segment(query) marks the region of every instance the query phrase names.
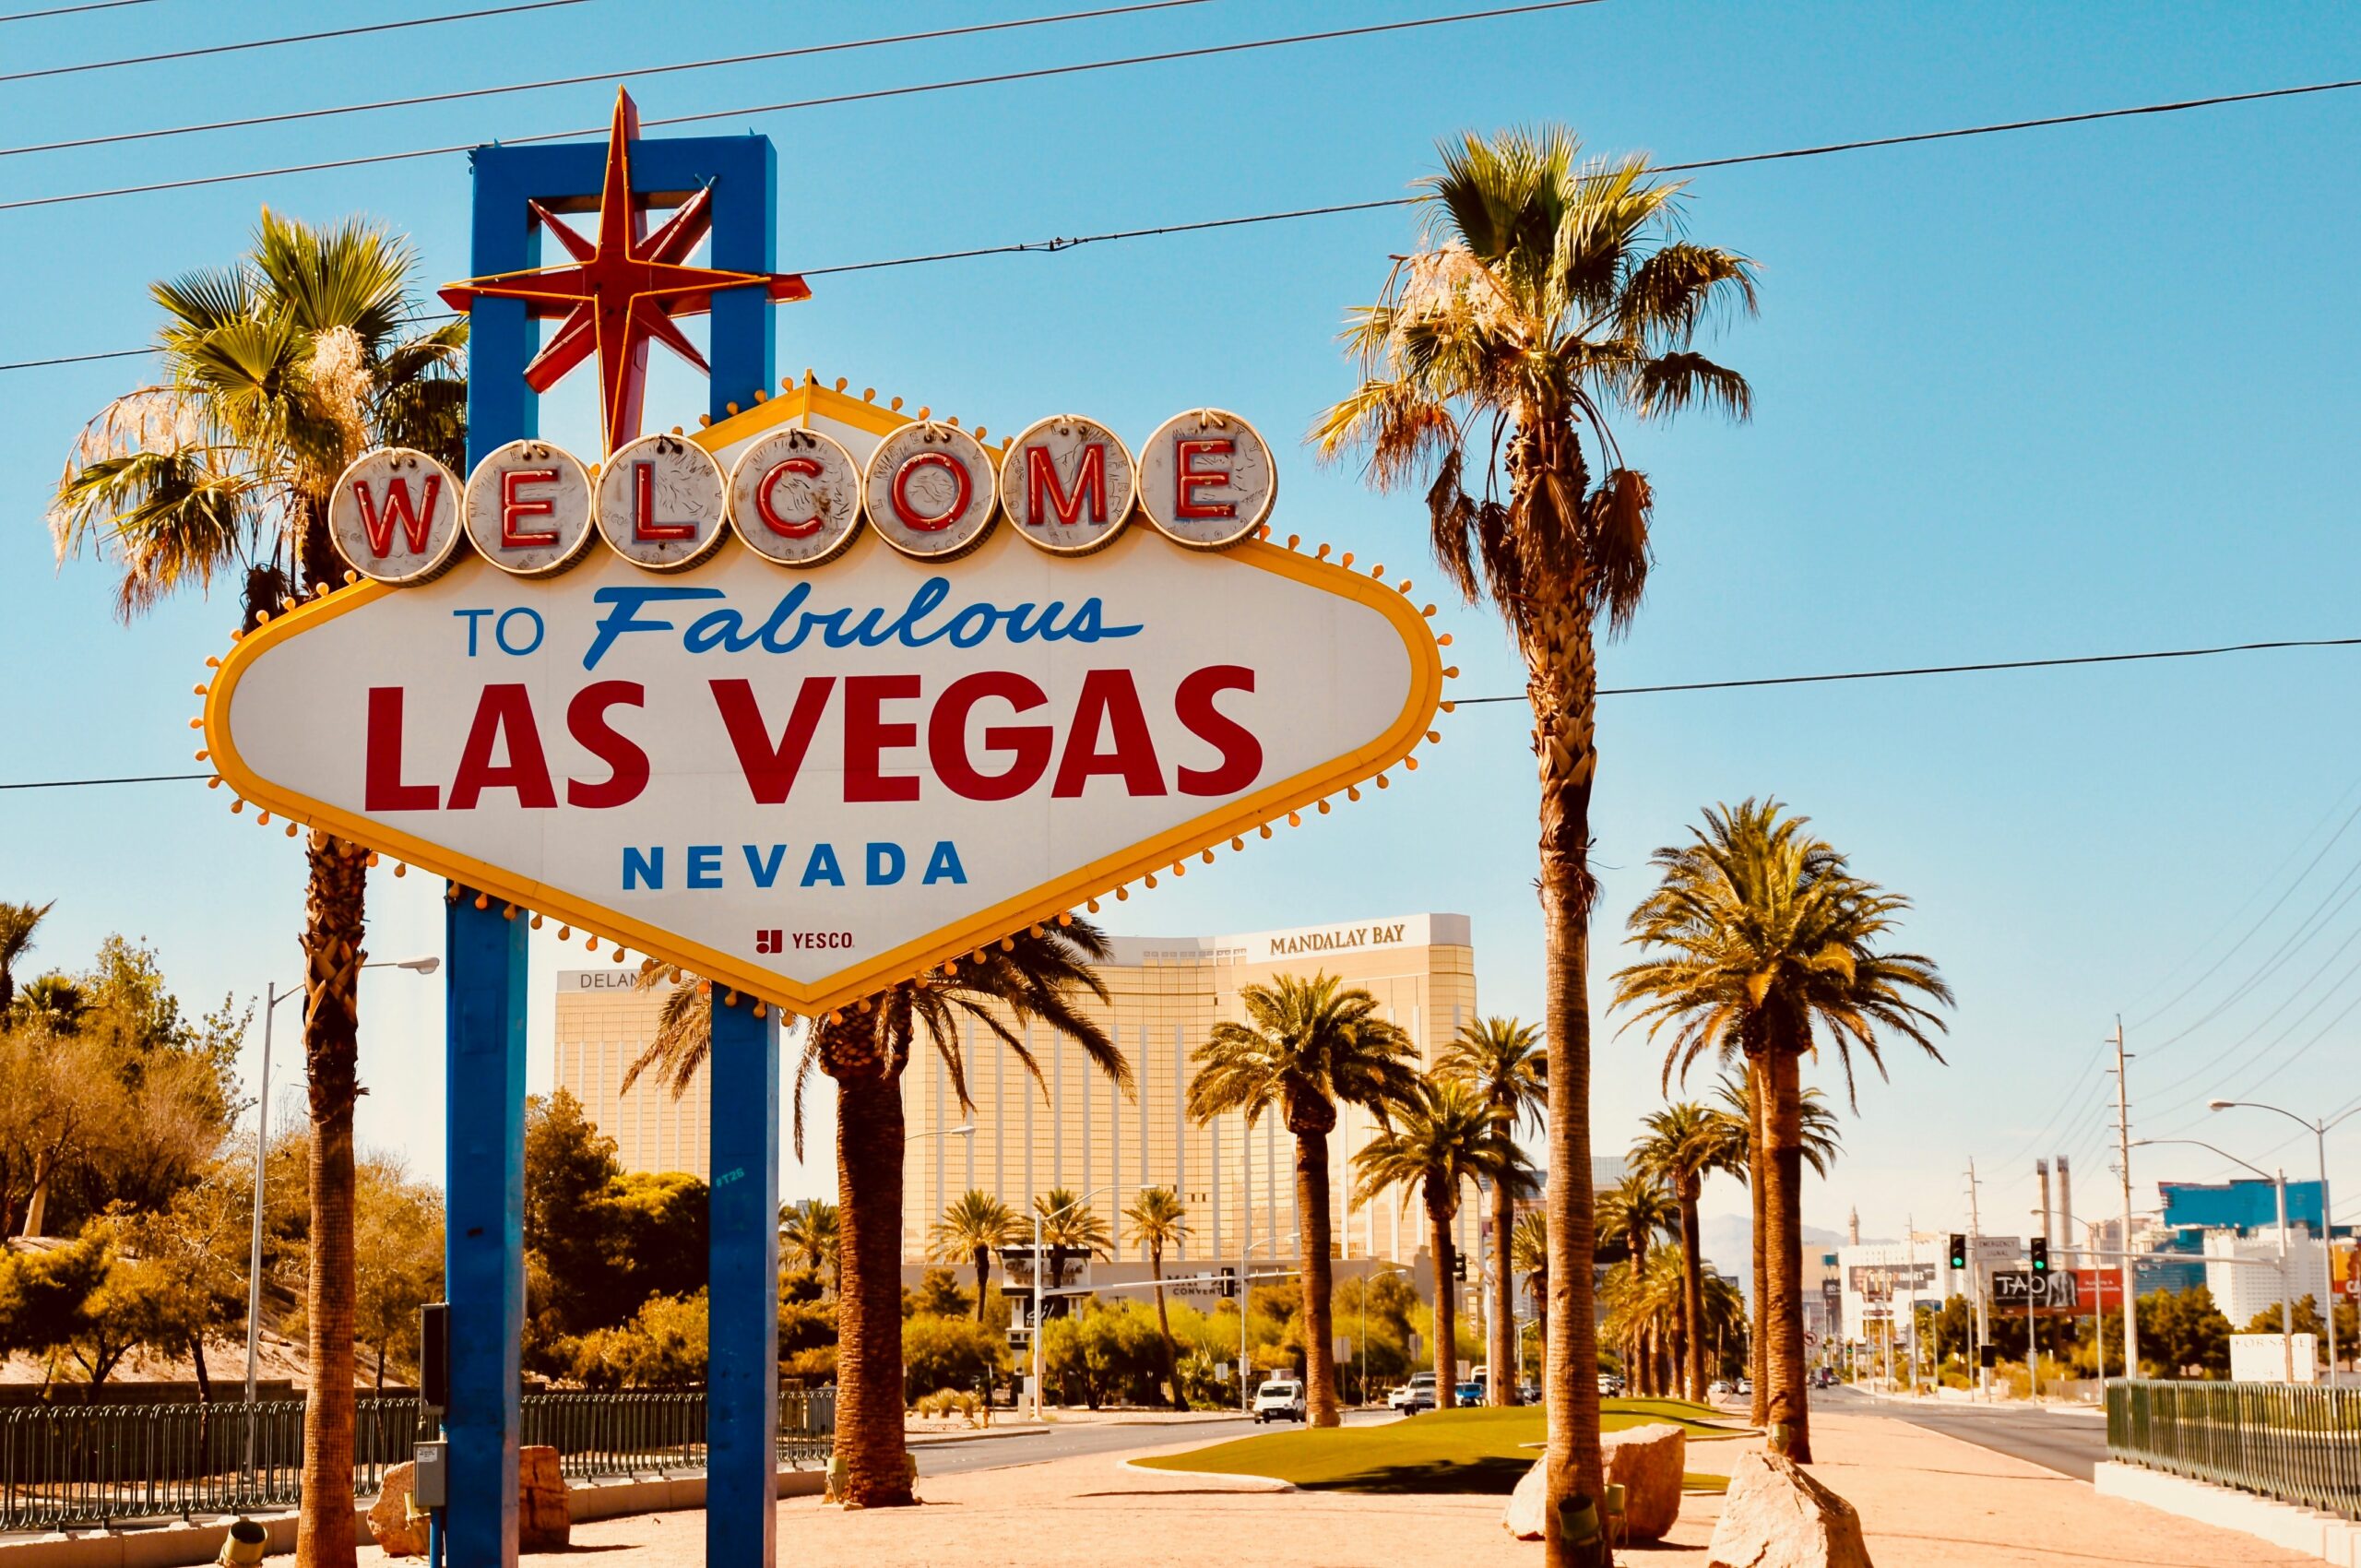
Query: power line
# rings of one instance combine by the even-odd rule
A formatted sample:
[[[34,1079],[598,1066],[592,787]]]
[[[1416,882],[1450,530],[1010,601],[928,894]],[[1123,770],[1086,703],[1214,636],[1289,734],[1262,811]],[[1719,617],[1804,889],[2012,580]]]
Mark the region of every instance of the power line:
[[[2183,658],[2260,649],[2361,646],[2361,637],[2265,642],[2206,648],[1873,671],[1793,677],[1779,677],[1622,688],[1600,688],[1598,695],[1654,695],[1700,690],[1732,689],[1813,683],[1904,677]],[[101,785],[205,779],[213,776],[208,773],[30,781],[0,784],[0,790],[81,787]],[[1525,701],[1521,695],[1455,699],[1454,706]]]
[[[1133,4],[675,63],[390,99],[0,148],[0,158],[282,124],[551,89],[627,77],[635,80],[652,77],[982,34],[1204,5],[1212,0],[1143,0]]]
[[[153,0],[86,0],[86,3],[63,6],[4,15],[0,15],[0,24],[102,10],[151,3]]]
[[[717,111],[642,120],[644,129],[892,99],[922,93],[1050,78],[1117,68],[1215,57],[1264,49],[1362,37],[1560,10],[1598,4],[1601,0],[1536,0],[1526,4],[1107,59],[998,73]],[[480,143],[470,142],[65,194],[0,203],[0,212],[239,182],[291,174],[377,165],[468,152]],[[504,138],[504,145],[528,145],[598,134],[603,125]],[[575,0],[541,0],[545,3],[579,3]]]
[[[1011,243],[825,267],[798,268],[807,278],[1021,254],[1050,254],[1094,244],[1416,206],[1424,197],[1407,196],[1331,204],[1038,241]],[[1871,138],[1657,166],[1664,172],[1692,172],[2129,116],[2176,112],[2361,87],[2358,79],[2143,105],[1880,138]],[[466,147],[430,149],[2,203],[0,211],[62,203],[463,151]],[[152,350],[128,350],[0,362],[0,373],[125,357]],[[726,118],[797,107],[791,103],[643,123],[653,126],[705,118]],[[919,91],[998,78],[975,78],[969,81],[883,90],[886,95]],[[1052,68],[1065,73],[1137,62],[1128,60]],[[591,133],[575,131],[516,139],[537,142]],[[1285,40],[1223,47],[1264,47]]]
[[[196,48],[181,49],[114,59],[0,74],[0,84],[91,72],[126,66],[209,56],[302,43],[362,36],[584,4],[587,0],[525,0],[521,2],[477,10]]]

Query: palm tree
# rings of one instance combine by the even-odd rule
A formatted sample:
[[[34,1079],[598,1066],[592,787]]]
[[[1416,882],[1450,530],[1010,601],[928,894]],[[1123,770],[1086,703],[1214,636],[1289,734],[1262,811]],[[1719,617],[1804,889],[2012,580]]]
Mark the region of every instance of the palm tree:
[[[1535,1304],[1538,1339],[1546,1353],[1548,1343],[1548,1302],[1549,1246],[1547,1216],[1536,1210],[1519,1216],[1512,1230],[1511,1263],[1515,1275],[1523,1281]]]
[[[833,1278],[836,1272],[841,1218],[837,1205],[813,1197],[782,1206],[780,1214],[780,1241],[784,1249],[802,1261],[804,1266],[816,1274],[825,1266]]]
[[[1025,1224],[999,1197],[972,1188],[946,1207],[930,1237],[929,1261],[950,1262],[972,1261],[977,1283],[976,1318],[980,1322],[985,1317],[985,1302],[994,1249],[1015,1241]]]
[[[1411,1092],[1418,1079],[1408,1062],[1415,1049],[1406,1033],[1380,1016],[1374,996],[1323,973],[1309,980],[1283,974],[1269,985],[1249,984],[1239,992],[1247,1021],[1218,1023],[1191,1058],[1197,1064],[1187,1091],[1187,1112],[1200,1126],[1223,1113],[1242,1112],[1251,1129],[1266,1111],[1278,1111],[1295,1141],[1296,1213],[1299,1230],[1308,1420],[1315,1428],[1339,1425],[1332,1332],[1331,1218],[1328,1138],[1336,1124],[1338,1100],[1379,1111]]]
[[[1770,1383],[1765,1358],[1767,1338],[1760,1318],[1768,1292],[1766,1237],[1762,1197],[1768,1184],[1761,1176],[1762,1170],[1761,1130],[1750,1067],[1745,1075],[1724,1073],[1714,1092],[1725,1112],[1746,1128],[1750,1201],[1752,1300],[1755,1321],[1749,1341],[1751,1387],[1750,1420],[1758,1427],[1765,1423]],[[1825,1179],[1841,1149],[1835,1114],[1826,1104],[1822,1092],[1814,1085],[1800,1090],[1798,1132],[1804,1163]]]
[[[1169,1323],[1161,1270],[1165,1250],[1184,1244],[1192,1232],[1185,1206],[1171,1188],[1151,1187],[1139,1190],[1132,1205],[1124,1210],[1127,1241],[1146,1251],[1150,1262],[1160,1335],[1163,1343],[1166,1378],[1173,1409],[1184,1408],[1185,1403],[1177,1373],[1177,1352]]]
[[[1354,311],[1346,337],[1360,385],[1317,421],[1312,434],[1323,457],[1361,453],[1376,487],[1423,486],[1441,566],[1470,602],[1488,596],[1501,613],[1526,665],[1541,787],[1538,887],[1545,923],[1549,1096],[1547,1150],[1553,1255],[1551,1321],[1565,1342],[1549,1355],[1548,1521],[1569,1492],[1601,1496],[1592,1281],[1588,937],[1596,885],[1587,861],[1596,753],[1596,629],[1622,632],[1635,618],[1649,567],[1650,484],[1622,460],[1606,421],[1610,408],[1646,420],[1698,406],[1745,416],[1751,394],[1743,377],[1694,351],[1697,334],[1728,303],[1754,308],[1753,267],[1743,255],[1681,239],[1679,184],[1651,178],[1643,159],[1580,162],[1577,138],[1560,128],[1444,145],[1442,172],[1424,182],[1426,226],[1418,252],[1394,267],[1377,303]],[[1567,1561],[1552,1523],[1547,1552],[1552,1568]],[[1472,446],[1481,500],[1466,484]]]
[[[1040,1221],[1041,1241],[1045,1246],[1073,1248],[1112,1260],[1115,1239],[1107,1222],[1069,1188],[1054,1187],[1036,1197],[1034,1208]]]
[[[1436,1074],[1463,1080],[1492,1107],[1501,1132],[1513,1139],[1527,1115],[1539,1113],[1547,1099],[1547,1054],[1537,1028],[1512,1017],[1494,1016],[1464,1026],[1436,1059]],[[1494,1179],[1489,1229],[1494,1254],[1488,1354],[1493,1372],[1488,1382],[1488,1402],[1496,1406],[1514,1405],[1519,1396],[1513,1380],[1501,1372],[1514,1358],[1514,1289],[1510,1252],[1517,1188],[1506,1172]]]
[[[250,251],[231,266],[151,285],[165,319],[158,339],[160,378],[112,402],[83,429],[48,517],[60,560],[91,548],[119,567],[116,611],[126,621],[189,586],[208,590],[217,572],[241,572],[244,625],[288,600],[330,589],[345,570],[327,532],[328,493],[349,461],[373,445],[415,446],[456,466],[464,464],[466,322],[421,327],[409,286],[415,255],[407,243],[362,220],[317,229],[264,209]],[[354,1178],[352,1121],[357,1095],[357,980],[364,942],[367,850],[316,830],[307,838],[304,1050],[313,1131],[310,1178],[312,1255],[306,1308],[311,1396],[306,1403],[299,1556],[307,1568],[352,1562],[357,1546],[352,1511],[338,1500],[350,1491],[353,1456]]]
[[[1636,1279],[1646,1271],[1650,1250],[1658,1232],[1676,1230],[1679,1221],[1679,1205],[1656,1174],[1630,1171],[1613,1187],[1598,1194],[1595,1206],[1595,1228],[1599,1238],[1618,1241],[1627,1253],[1630,1277]],[[1652,1368],[1643,1363],[1637,1342],[1627,1339],[1625,1354],[1634,1389],[1653,1393]]]
[[[1703,1287],[1699,1207],[1703,1179],[1716,1171],[1745,1176],[1748,1136],[1746,1123],[1696,1102],[1679,1102],[1644,1117],[1645,1134],[1634,1144],[1630,1159],[1634,1170],[1655,1178],[1675,1196],[1682,1251],[1683,1322],[1692,1327],[1702,1320]],[[1706,1381],[1703,1338],[1692,1331],[1686,1338],[1685,1396],[1703,1402]]]
[[[53,902],[42,904],[0,902],[0,1023],[6,1023],[15,997],[14,966],[33,947],[36,929],[53,906]]]
[[[628,1093],[644,1072],[655,1071],[660,1083],[676,1101],[683,1097],[710,1056],[711,983],[698,979],[684,984],[675,980],[658,1005],[657,1029],[649,1041],[626,1067],[621,1081],[621,1092]],[[667,982],[667,971],[651,962],[635,979],[635,988],[644,990]]]
[[[1513,1142],[1501,1131],[1493,1108],[1461,1081],[1432,1078],[1391,1107],[1390,1123],[1352,1158],[1359,1177],[1358,1196],[1365,1202],[1393,1188],[1418,1194],[1427,1213],[1435,1280],[1434,1342],[1438,1408],[1453,1408],[1456,1380],[1456,1327],[1455,1251],[1451,1233],[1464,1183],[1522,1174],[1526,1168]]]
[[[1942,1060],[1928,1030],[1945,1027],[1928,1004],[1948,1005],[1952,996],[1930,958],[1879,949],[1909,901],[1851,873],[1844,857],[1774,799],[1708,809],[1690,842],[1655,851],[1660,884],[1631,913],[1629,929],[1638,946],[1664,951],[1619,971],[1616,1000],[1647,1021],[1650,1039],[1670,1026],[1667,1078],[1709,1050],[1743,1055],[1761,1098],[1761,1144],[1767,1254],[1762,1339],[1771,1392],[1765,1412],[1772,1448],[1802,1464],[1810,1458],[1801,1319],[1801,1059],[1823,1042],[1833,1044],[1850,1093],[1855,1083],[1851,1051],[1857,1046],[1883,1076],[1880,1033],[1896,1035]]]

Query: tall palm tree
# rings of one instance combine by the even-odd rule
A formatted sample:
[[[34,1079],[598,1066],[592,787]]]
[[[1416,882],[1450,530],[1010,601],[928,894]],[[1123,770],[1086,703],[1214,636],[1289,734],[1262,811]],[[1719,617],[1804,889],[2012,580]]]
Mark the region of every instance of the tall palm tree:
[[[1679,1102],[1643,1118],[1644,1133],[1634,1145],[1630,1157],[1632,1168],[1657,1179],[1675,1197],[1681,1246],[1684,1323],[1692,1326],[1702,1321],[1703,1288],[1699,1206],[1704,1179],[1716,1171],[1745,1176],[1748,1136],[1746,1125],[1723,1112],[1695,1102]],[[1706,1381],[1703,1338],[1692,1331],[1687,1337],[1683,1393],[1691,1400],[1703,1401]]]
[[[1026,1227],[1017,1216],[999,1197],[972,1188],[948,1206],[931,1234],[928,1254],[931,1261],[949,1262],[972,1261],[977,1283],[976,1318],[984,1319],[986,1296],[994,1250],[1015,1241]]]
[[[1538,885],[1547,948],[1548,1140],[1554,1331],[1548,1380],[1548,1562],[1564,1568],[1556,1506],[1569,1492],[1601,1495],[1591,1278],[1588,937],[1596,885],[1587,861],[1596,755],[1596,630],[1624,631],[1636,616],[1649,565],[1650,484],[1624,462],[1607,424],[1610,410],[1648,420],[1698,406],[1744,417],[1751,396],[1744,378],[1695,351],[1696,335],[1728,304],[1754,308],[1753,267],[1743,255],[1682,239],[1679,184],[1652,178],[1643,159],[1582,161],[1576,137],[1554,127],[1445,144],[1441,172],[1424,183],[1425,227],[1417,253],[1396,265],[1375,304],[1354,311],[1345,337],[1360,385],[1320,418],[1311,433],[1323,457],[1361,453],[1376,487],[1423,486],[1442,568],[1469,600],[1492,600],[1526,664],[1540,786]]]
[[[1617,1184],[1598,1194],[1595,1204],[1596,1234],[1619,1242],[1627,1253],[1629,1275],[1635,1280],[1645,1272],[1655,1236],[1678,1229],[1680,1214],[1679,1204],[1656,1174],[1628,1171]],[[1625,1357],[1635,1390],[1656,1393],[1636,1341],[1626,1340]]]
[[[1512,1017],[1494,1016],[1465,1025],[1438,1056],[1435,1073],[1464,1081],[1491,1106],[1502,1134],[1514,1138],[1528,1115],[1537,1115],[1547,1101],[1547,1054],[1538,1028]],[[1488,1382],[1488,1402],[1498,1407],[1516,1404],[1519,1396],[1514,1381],[1501,1371],[1513,1362],[1515,1323],[1511,1241],[1518,1189],[1505,1171],[1494,1179],[1489,1229],[1494,1256],[1488,1353],[1493,1372]]]
[[[1534,1210],[1518,1217],[1512,1232],[1511,1263],[1516,1277],[1523,1280],[1535,1304],[1538,1338],[1546,1355],[1548,1341],[1548,1320],[1549,1244],[1547,1215]]]
[[[1127,1241],[1146,1251],[1149,1259],[1171,1406],[1177,1411],[1186,1405],[1177,1375],[1177,1351],[1170,1327],[1161,1270],[1165,1250],[1184,1244],[1192,1231],[1185,1206],[1171,1188],[1151,1187],[1139,1190],[1124,1212]]]
[[[359,219],[318,229],[264,209],[250,250],[234,264],[150,286],[165,318],[157,341],[160,378],[112,402],[86,426],[55,492],[49,518],[60,560],[93,549],[119,568],[116,611],[126,621],[189,586],[208,590],[217,572],[240,572],[245,626],[286,600],[331,588],[345,570],[327,531],[328,493],[350,460],[374,445],[405,445],[464,465],[466,322],[422,325],[409,287],[415,256],[407,243]],[[298,1556],[304,1568],[351,1563],[357,1544],[352,1511],[338,1500],[350,1491],[353,1454],[354,1183],[352,1120],[357,1095],[357,975],[363,957],[367,850],[316,830],[307,838],[304,1046],[311,1118],[311,1264],[306,1311],[310,1373]]]
[[[14,967],[35,945],[34,935],[40,922],[53,907],[53,901],[42,904],[0,902],[0,1023],[5,1023],[12,1006],[15,994]]]
[[[1269,985],[1249,984],[1239,992],[1246,1021],[1218,1023],[1191,1058],[1197,1065],[1187,1090],[1187,1112],[1200,1126],[1223,1113],[1242,1112],[1251,1129],[1265,1112],[1277,1111],[1295,1140],[1296,1214],[1299,1231],[1308,1420],[1316,1428],[1340,1424],[1333,1347],[1329,1136],[1336,1124],[1339,1100],[1380,1112],[1413,1091],[1418,1077],[1410,1063],[1416,1049],[1405,1032],[1380,1016],[1374,996],[1323,973],[1308,980],[1284,974]]]
[[[1352,1158],[1359,1178],[1357,1195],[1366,1202],[1391,1189],[1417,1194],[1427,1214],[1435,1282],[1434,1324],[1436,1393],[1438,1408],[1453,1408],[1456,1380],[1456,1329],[1455,1251],[1451,1233],[1465,1183],[1522,1173],[1526,1168],[1513,1140],[1501,1131],[1492,1107],[1461,1081],[1431,1078],[1392,1106],[1389,1124]]]
[[[1667,1078],[1708,1051],[1744,1055],[1758,1087],[1768,1254],[1762,1334],[1771,1394],[1765,1412],[1772,1447],[1800,1463],[1810,1459],[1801,1320],[1801,1060],[1823,1043],[1833,1044],[1851,1094],[1857,1046],[1883,1076],[1880,1035],[1899,1036],[1942,1061],[1928,1031],[1945,1027],[1928,1004],[1949,1005],[1952,995],[1930,958],[1880,949],[1909,901],[1853,874],[1842,855],[1773,799],[1707,809],[1690,843],[1659,849],[1653,858],[1661,881],[1629,918],[1632,940],[1643,948],[1662,951],[1617,973],[1617,1001],[1647,1022],[1650,1039],[1669,1027]]]
[[[780,1216],[780,1241],[784,1250],[801,1260],[804,1266],[816,1274],[826,1267],[834,1284],[836,1270],[840,1229],[839,1206],[816,1197],[783,1206]]]
[[[1042,1242],[1046,1246],[1074,1248],[1111,1260],[1115,1238],[1106,1220],[1071,1189],[1054,1187],[1036,1196],[1034,1208],[1040,1220]]]
[[[1751,1068],[1743,1073],[1723,1073],[1714,1094],[1725,1112],[1746,1129],[1750,1202],[1753,1329],[1748,1336],[1751,1386],[1750,1420],[1759,1427],[1766,1421],[1770,1382],[1766,1360],[1767,1335],[1762,1330],[1762,1314],[1768,1292],[1766,1232],[1762,1200],[1768,1183],[1762,1177],[1762,1136]],[[1800,1093],[1798,1134],[1804,1163],[1823,1179],[1828,1175],[1841,1148],[1835,1114],[1827,1105],[1821,1088],[1807,1085]]]
[[[626,1067],[621,1081],[621,1092],[628,1093],[642,1075],[653,1071],[673,1099],[682,1099],[710,1056],[711,983],[698,980],[672,983],[658,1005],[656,1031],[647,1043]],[[667,970],[651,963],[635,978],[635,989],[647,990],[667,982]]]

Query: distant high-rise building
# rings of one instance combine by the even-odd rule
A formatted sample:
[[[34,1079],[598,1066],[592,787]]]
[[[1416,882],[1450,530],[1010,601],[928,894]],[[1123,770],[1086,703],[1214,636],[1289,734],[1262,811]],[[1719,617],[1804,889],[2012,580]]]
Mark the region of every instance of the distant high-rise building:
[[[619,1160],[627,1170],[682,1171],[710,1180],[709,1078],[702,1065],[683,1094],[676,1099],[652,1074],[644,1075],[626,1093],[622,1087],[623,1073],[655,1036],[660,1008],[672,988],[664,982],[641,990],[635,972],[619,969],[560,970],[555,1008],[553,1087],[567,1090],[582,1104],[587,1118],[617,1142]]]

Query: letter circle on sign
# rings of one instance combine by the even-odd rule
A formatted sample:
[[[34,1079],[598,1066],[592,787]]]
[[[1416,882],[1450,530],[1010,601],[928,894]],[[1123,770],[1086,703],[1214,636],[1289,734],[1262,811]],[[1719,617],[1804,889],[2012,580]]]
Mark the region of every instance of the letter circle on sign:
[[[729,481],[729,514],[731,527],[741,540],[757,553],[782,565],[805,569],[833,559],[851,543],[860,525],[861,476],[858,464],[841,445],[819,432],[789,427],[774,432],[753,443],[733,464]]]
[[[525,439],[501,445],[480,461],[466,484],[465,528],[478,552],[498,568],[522,578],[551,576],[579,562],[596,533],[591,477],[579,460],[564,450],[537,439]]]
[[[1221,410],[1203,409],[1175,416],[1157,429],[1142,448],[1138,467],[1142,507],[1157,527],[1180,545],[1204,550],[1222,550],[1251,536],[1269,517],[1275,496],[1275,471],[1270,448],[1256,430],[1240,416]]]
[[[702,448],[677,436],[658,434],[635,440],[614,452],[599,478],[598,528],[613,550],[635,564],[654,570],[675,570],[694,564],[718,547],[727,529],[725,479],[716,459]]]
[[[870,457],[864,475],[863,496],[868,520],[887,543],[905,555],[922,560],[945,561],[965,554],[982,542],[998,515],[994,469],[982,445],[969,434],[946,424],[923,422],[904,425],[887,435]]]
[[[1003,452],[998,482],[1002,509],[1027,541],[1056,555],[1087,554],[1113,541],[1128,519],[1135,495],[1134,465],[1124,444],[1104,426],[1083,416],[1062,414],[1040,420],[1022,432]]]
[[[452,565],[461,538],[463,486],[450,470],[429,455],[408,448],[380,448],[363,454],[342,471],[329,498],[328,526],[336,549],[355,570],[376,582],[397,586],[423,584]]]

